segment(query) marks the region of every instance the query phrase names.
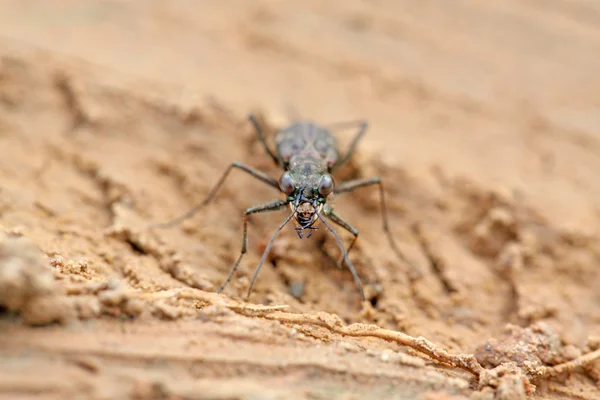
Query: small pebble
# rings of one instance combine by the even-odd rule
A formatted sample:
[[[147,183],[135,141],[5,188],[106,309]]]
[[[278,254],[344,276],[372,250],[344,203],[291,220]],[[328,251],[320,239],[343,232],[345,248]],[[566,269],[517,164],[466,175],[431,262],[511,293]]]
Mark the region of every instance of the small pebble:
[[[289,287],[289,291],[292,296],[297,299],[301,299],[304,295],[305,291],[305,287],[304,283],[299,281],[294,281]]]

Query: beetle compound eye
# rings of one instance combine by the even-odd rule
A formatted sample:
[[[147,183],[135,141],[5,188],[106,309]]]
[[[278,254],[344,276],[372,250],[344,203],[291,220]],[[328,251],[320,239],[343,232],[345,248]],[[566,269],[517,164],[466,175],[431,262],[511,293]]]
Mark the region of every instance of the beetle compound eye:
[[[333,192],[334,188],[334,183],[333,178],[328,174],[324,174],[320,182],[318,190],[320,195],[324,197],[326,197]]]
[[[280,178],[279,182],[279,186],[282,192],[289,196],[293,194],[295,190],[295,185],[290,173],[289,172],[285,172]]]

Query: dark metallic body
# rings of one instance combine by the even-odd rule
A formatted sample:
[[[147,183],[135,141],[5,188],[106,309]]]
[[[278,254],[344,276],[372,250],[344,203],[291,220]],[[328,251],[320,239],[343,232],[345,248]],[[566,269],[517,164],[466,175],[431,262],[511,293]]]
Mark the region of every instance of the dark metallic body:
[[[233,168],[241,169],[261,181],[281,191],[286,195],[285,199],[276,200],[254,207],[248,208],[244,213],[243,240],[241,252],[227,279],[217,292],[222,291],[233,276],[247,250],[247,238],[248,218],[251,214],[274,211],[289,206],[291,213],[278,228],[271,238],[256,269],[248,291],[249,296],[256,278],[270,250],[275,238],[284,226],[293,218],[298,236],[302,239],[304,230],[308,230],[306,238],[310,237],[312,230],[317,229],[320,222],[332,233],[342,253],[338,265],[346,263],[354,278],[363,300],[365,299],[361,281],[348,255],[358,236],[359,232],[336,213],[334,209],[327,204],[328,195],[332,193],[339,194],[352,191],[362,187],[378,185],[382,212],[383,227],[391,246],[399,258],[411,268],[413,273],[419,274],[419,270],[410,263],[399,250],[389,230],[382,181],[378,178],[358,179],[344,182],[336,186],[330,174],[339,166],[349,159],[367,127],[366,121],[347,123],[346,125],[359,126],[359,130],[352,141],[348,150],[342,157],[339,151],[337,140],[328,129],[310,122],[295,122],[275,134],[275,151],[271,150],[255,117],[251,115],[249,119],[255,127],[258,139],[275,163],[282,167],[284,171],[279,180],[253,168],[237,162],[231,164],[204,201],[181,216],[161,226],[172,226],[193,215],[201,208],[210,202]],[[329,224],[326,219],[352,233],[354,237],[347,251],[338,235]]]
[[[309,203],[315,196],[315,188],[318,188],[321,179],[324,174],[330,173],[338,158],[338,145],[336,139],[329,130],[310,122],[296,122],[276,134],[275,140],[278,160],[280,165],[289,172],[293,180],[299,187],[300,195],[290,205],[290,209],[298,211],[295,219],[297,232],[302,239],[302,229],[313,229],[317,228],[312,222],[312,209],[323,207],[315,204],[305,212],[303,212],[306,207],[302,207],[302,203]],[[311,230],[306,237],[310,237]]]
[[[315,177],[315,174],[330,172],[337,160],[339,154],[337,141],[330,131],[311,122],[296,122],[286,128],[279,131],[276,135],[275,140],[278,158],[280,163],[284,168],[303,174],[308,177]]]

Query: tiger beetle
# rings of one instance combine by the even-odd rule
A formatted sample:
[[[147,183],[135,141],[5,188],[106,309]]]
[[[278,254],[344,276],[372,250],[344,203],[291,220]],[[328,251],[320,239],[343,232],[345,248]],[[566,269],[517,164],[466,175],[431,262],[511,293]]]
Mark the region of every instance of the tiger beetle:
[[[345,154],[340,156],[337,141],[331,130],[308,121],[296,122],[278,131],[275,136],[275,152],[270,148],[257,118],[251,114],[248,118],[254,127],[258,139],[266,152],[284,171],[278,180],[259,170],[239,162],[232,162],[204,200],[180,216],[166,223],[153,226],[168,227],[173,226],[192,216],[211,201],[230,173],[235,168],[243,171],[264,183],[282,192],[286,197],[248,208],[243,214],[243,238],[241,251],[227,278],[216,293],[221,292],[231,280],[247,250],[248,215],[279,210],[288,206],[291,212],[279,226],[270,239],[256,268],[247,293],[248,298],[259,272],[269,253],[275,238],[292,218],[299,238],[308,238],[321,222],[334,237],[342,253],[338,266],[345,262],[352,274],[363,301],[365,300],[363,286],[354,266],[348,256],[358,237],[359,231],[341,217],[327,202],[329,195],[350,192],[360,188],[377,185],[379,189],[379,198],[382,215],[383,229],[395,254],[414,271],[419,270],[406,259],[394,240],[389,227],[383,184],[379,177],[353,179],[336,185],[331,174],[339,167],[349,160],[366,130],[368,125],[365,120],[342,123],[337,126],[357,126],[358,130]],[[339,236],[327,221],[328,220],[353,234],[353,239],[346,251]]]

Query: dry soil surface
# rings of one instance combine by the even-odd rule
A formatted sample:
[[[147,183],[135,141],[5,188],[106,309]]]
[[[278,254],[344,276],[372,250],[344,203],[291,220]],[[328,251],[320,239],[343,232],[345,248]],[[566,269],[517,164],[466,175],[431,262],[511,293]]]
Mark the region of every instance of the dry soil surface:
[[[0,1],[0,398],[193,399],[600,399],[600,272],[600,7],[595,0],[400,1],[396,0],[220,1]],[[271,144],[275,130],[296,119],[310,119],[322,124],[367,118],[371,126],[351,160],[335,180],[380,176],[385,184],[391,231],[401,250],[422,273],[415,275],[391,248],[383,232],[376,187],[336,196],[336,209],[361,232],[350,257],[363,280],[368,301],[362,302],[349,270],[336,267],[320,248],[337,257],[335,242],[322,228],[307,240],[299,240],[290,225],[281,232],[247,302],[244,296],[267,241],[286,214],[282,212],[250,217],[248,254],[223,294],[214,293],[227,276],[241,249],[243,210],[282,194],[235,170],[211,204],[177,227],[150,230],[148,224],[170,220],[201,201],[232,161],[240,161],[278,177],[281,172],[263,150],[245,116],[252,111],[261,117]],[[335,130],[343,150],[350,144],[353,129]],[[345,244],[352,237],[340,231]]]

